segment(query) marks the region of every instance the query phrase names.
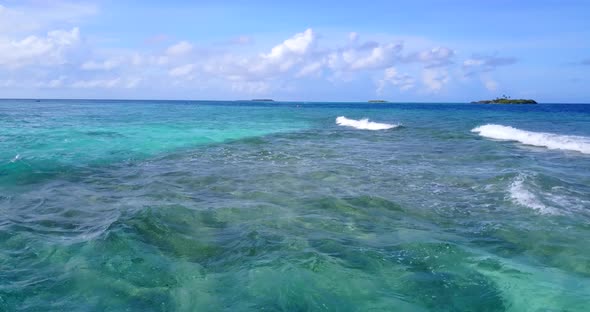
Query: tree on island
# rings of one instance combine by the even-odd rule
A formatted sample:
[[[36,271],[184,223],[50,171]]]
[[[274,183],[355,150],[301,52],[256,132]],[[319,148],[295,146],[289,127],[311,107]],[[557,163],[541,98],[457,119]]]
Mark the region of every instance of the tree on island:
[[[502,97],[496,97],[495,99],[491,100],[485,100],[473,102],[471,103],[480,104],[537,104],[537,102],[531,99],[513,99],[509,96],[504,95],[503,93]]]

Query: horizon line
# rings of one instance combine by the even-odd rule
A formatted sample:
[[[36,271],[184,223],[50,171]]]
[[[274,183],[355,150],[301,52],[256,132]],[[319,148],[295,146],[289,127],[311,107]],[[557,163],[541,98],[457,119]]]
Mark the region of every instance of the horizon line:
[[[16,100],[29,101],[55,101],[59,100],[68,101],[145,101],[188,102],[241,102],[264,103],[299,103],[303,104],[312,103],[344,103],[357,104],[361,103],[370,104],[448,104],[479,104],[479,103],[460,101],[430,102],[416,101],[418,102],[400,101],[399,102],[384,100],[386,102],[369,102],[376,100],[356,101],[336,101],[332,100],[324,101],[308,101],[286,100],[262,99],[242,99],[236,100],[192,99],[120,99],[114,98],[110,99],[104,98],[0,98],[0,101]],[[561,104],[584,105],[589,105],[590,102],[537,102],[537,105],[542,104]],[[523,105],[521,104],[481,104],[479,105]]]

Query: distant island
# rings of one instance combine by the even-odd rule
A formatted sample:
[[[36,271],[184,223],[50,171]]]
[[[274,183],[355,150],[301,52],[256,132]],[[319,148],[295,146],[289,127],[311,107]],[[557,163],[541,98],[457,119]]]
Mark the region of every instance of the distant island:
[[[388,103],[388,101],[384,100],[370,100],[367,102],[372,103]]]
[[[274,102],[274,100],[272,99],[253,99],[250,101],[261,102]]]
[[[534,100],[530,99],[513,99],[504,95],[505,96],[501,97],[491,100],[485,100],[470,102],[473,104],[536,104],[538,103]]]

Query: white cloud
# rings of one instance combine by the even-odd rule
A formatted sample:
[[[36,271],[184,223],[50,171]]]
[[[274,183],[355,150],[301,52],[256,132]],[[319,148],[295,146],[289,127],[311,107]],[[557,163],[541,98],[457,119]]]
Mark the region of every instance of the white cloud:
[[[398,73],[397,69],[392,66],[397,63],[402,64],[420,63],[426,68],[451,66],[454,50],[444,47],[437,47],[419,52],[403,54],[404,46],[402,42],[377,42],[371,41],[360,44],[356,42],[359,36],[355,33],[349,34],[349,41],[344,47],[318,48],[318,35],[311,29],[307,29],[303,32],[298,33],[271,48],[269,52],[251,56],[228,53],[217,53],[196,59],[190,64],[173,67],[167,74],[174,77],[192,77],[198,70],[205,77],[214,77],[227,82],[234,91],[265,90],[283,82],[288,82],[292,79],[320,78],[325,72],[327,80],[349,82],[359,78],[360,74],[378,70],[384,70],[383,78],[377,81],[379,91],[389,85],[394,86],[403,91],[415,88],[417,79],[406,73]],[[438,92],[451,80],[447,70],[424,70],[422,81],[429,91]]]
[[[83,70],[103,70],[107,71],[115,68],[120,65],[120,60],[110,59],[101,62],[91,61],[86,62],[82,64],[80,68]]]
[[[480,66],[485,64],[485,61],[482,59],[468,59],[464,61],[463,64],[464,67],[471,67]]]
[[[41,65],[46,66],[63,64],[67,62],[65,55],[68,51],[78,45],[80,41],[79,28],[74,28],[70,31],[58,30],[49,31],[45,37],[29,36],[21,40],[12,40],[0,39],[0,66],[4,66],[14,68],[30,65]]]
[[[170,62],[170,61],[169,57],[165,56],[152,56],[148,59],[150,64],[159,66],[166,65]]]
[[[264,81],[288,72],[298,65],[304,64],[308,61],[310,61],[309,56],[316,41],[316,37],[312,29],[308,29],[303,32],[296,34],[292,37],[275,46],[267,53],[262,53],[254,57],[242,56],[231,54],[224,54],[214,57],[203,64],[203,70],[208,74],[216,76],[229,81],[241,81],[248,82],[259,81]]]
[[[359,56],[355,54],[347,52],[348,53],[343,54],[345,61],[350,62],[350,68],[355,70],[371,68],[377,68],[388,65],[395,53],[401,50],[401,46],[392,44],[389,44],[384,46],[377,46],[370,50],[370,53],[364,56]]]
[[[284,59],[293,55],[303,55],[308,52],[315,40],[315,36],[312,29],[306,29],[303,33],[299,33],[295,35],[291,38],[286,40],[282,43],[272,48],[270,53],[262,55],[264,58],[275,61],[283,61]]]
[[[144,58],[138,53],[133,53],[131,56],[130,63],[135,66],[138,66],[143,64],[144,62]]]
[[[256,82],[241,81],[237,82],[231,82],[231,90],[238,93],[257,94],[261,94],[269,91],[270,87],[269,83],[260,81]]]
[[[257,58],[248,60],[243,64],[248,67],[247,70],[254,74],[263,75],[272,75],[278,72],[285,72],[290,70],[295,65],[304,61],[305,56],[310,52],[316,41],[316,37],[312,29],[308,29],[303,32],[295,34],[294,36],[273,47],[269,53],[262,54]]]
[[[254,41],[252,37],[243,35],[232,39],[229,43],[237,45],[245,45],[253,43],[253,41]]]
[[[468,76],[480,73],[489,72],[495,70],[497,67],[511,65],[517,62],[516,58],[508,57],[499,57],[495,55],[490,56],[475,56],[463,62],[463,69],[465,76]]]
[[[76,1],[51,0],[53,1],[43,1],[25,2],[26,1],[13,2],[14,6],[8,7],[0,5],[0,34],[7,35],[27,33],[35,32],[44,29],[61,28],[66,25],[71,26],[84,22],[87,18],[98,13],[99,9],[95,4]]]
[[[89,80],[85,80],[77,81],[71,84],[71,87],[76,88],[113,88],[119,86],[121,82],[121,78],[115,78],[111,79],[103,79]]]
[[[408,74],[404,73],[399,73],[395,67],[391,67],[384,70],[384,74],[382,79],[377,82],[377,93],[381,93],[387,85],[392,85],[398,88],[402,91],[409,90],[415,86],[415,79]]]
[[[129,78],[125,79],[121,78],[113,78],[111,79],[104,79],[82,80],[73,82],[70,86],[73,88],[88,89],[104,89],[121,88],[125,88],[129,89],[137,87],[142,80],[138,78]]]
[[[429,50],[423,51],[419,53],[415,56],[417,61],[424,63],[428,67],[435,67],[448,65],[452,64],[452,58],[455,54],[454,50],[444,47],[436,47]],[[412,60],[413,56],[408,59]]]
[[[439,68],[425,68],[422,73],[422,81],[429,91],[435,93],[441,91],[444,86],[449,83],[450,77],[447,70]]]
[[[299,78],[316,74],[319,74],[322,69],[323,65],[324,64],[320,61],[315,61],[317,62],[310,63],[304,66],[295,76]]]
[[[193,64],[185,64],[187,65],[183,65],[173,68],[169,71],[169,75],[173,77],[182,77],[187,76],[193,73],[195,69],[195,65]]]
[[[0,4],[0,32],[4,33],[9,32],[14,25],[19,25],[15,23],[25,17],[23,13],[6,7]]]
[[[138,87],[142,81],[142,79],[141,78],[133,77],[132,78],[128,78],[124,86],[124,87],[128,89],[132,89]]]
[[[487,56],[483,56],[474,56],[471,58],[464,61],[462,66],[464,77],[468,79],[474,76],[478,76],[486,89],[493,92],[498,90],[498,82],[497,82],[491,78],[491,72],[495,71],[498,67],[511,65],[517,62],[516,58],[506,57],[498,57],[497,55]]]
[[[102,49],[89,45],[81,37],[77,27],[69,31],[58,30],[49,32],[44,36],[29,36],[23,39],[9,40],[0,36],[0,67],[22,70],[22,75],[9,78],[19,85],[27,83],[32,87],[47,88],[74,88],[85,89],[134,88],[140,85],[152,88],[159,88],[166,84],[173,87],[230,90],[235,93],[254,94],[289,90],[313,80],[325,79],[341,86],[363,80],[375,81],[378,93],[390,88],[402,91],[413,90],[423,87],[430,92],[439,92],[448,85],[455,52],[450,48],[438,46],[426,49],[423,44],[418,51],[407,48],[404,43],[392,40],[362,41],[356,32],[349,33],[347,38],[340,35],[340,45],[327,38],[328,46],[315,31],[310,28],[291,36],[266,50],[254,50],[257,46],[239,47],[227,44],[216,44],[209,50],[202,48],[197,49],[189,41],[181,41],[157,52],[125,49]],[[472,58],[462,63],[463,68],[496,64],[498,60],[488,63],[483,59]],[[45,82],[37,83],[22,77],[30,74],[45,78]],[[252,43],[252,38],[243,36],[237,39],[236,44]],[[104,78],[109,71],[121,75],[116,78]],[[77,81],[59,78],[63,75],[74,79],[78,75]],[[50,72],[40,67],[53,65]],[[199,77],[199,85],[195,81],[195,77]],[[492,88],[494,84],[488,83],[487,87]]]
[[[498,90],[498,83],[490,77],[482,76],[481,79],[485,87],[488,91],[490,91],[494,92]]]
[[[381,69],[391,66],[397,60],[398,60],[403,47],[402,43],[387,43],[383,44],[374,42],[370,42],[358,47],[352,47],[334,52],[330,53],[327,57],[327,63],[330,68],[334,70],[341,71],[345,70],[353,71],[377,69]]]
[[[66,78],[62,76],[58,78],[50,80],[51,81],[43,81],[34,83],[34,86],[38,88],[45,88],[54,89],[59,88],[64,86],[65,79]]]
[[[17,83],[12,79],[8,79],[6,80],[0,80],[0,88],[9,88],[17,86]]]
[[[166,50],[166,54],[170,56],[175,56],[184,55],[190,53],[193,49],[193,45],[186,41],[181,41],[176,44],[171,46]]]

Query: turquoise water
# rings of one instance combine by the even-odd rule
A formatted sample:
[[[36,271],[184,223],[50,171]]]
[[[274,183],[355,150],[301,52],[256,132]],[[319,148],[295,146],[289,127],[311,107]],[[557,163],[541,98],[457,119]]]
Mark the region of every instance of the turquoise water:
[[[590,295],[590,105],[495,106],[459,104],[388,104],[111,101],[47,101],[0,100],[0,311],[588,311]],[[360,125],[362,118],[389,125],[390,129],[373,131],[335,124],[340,115]]]

